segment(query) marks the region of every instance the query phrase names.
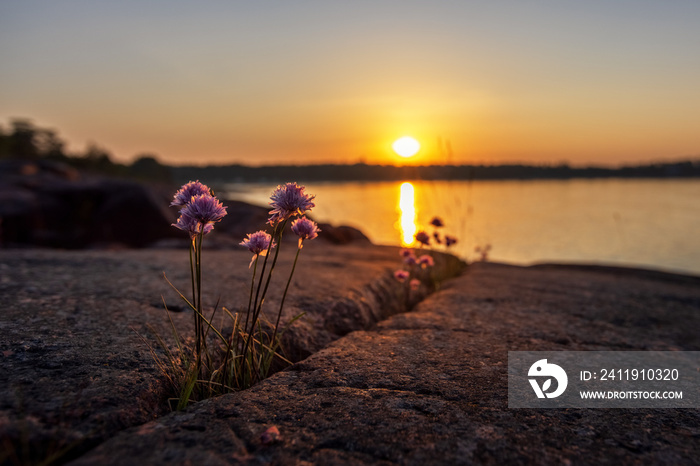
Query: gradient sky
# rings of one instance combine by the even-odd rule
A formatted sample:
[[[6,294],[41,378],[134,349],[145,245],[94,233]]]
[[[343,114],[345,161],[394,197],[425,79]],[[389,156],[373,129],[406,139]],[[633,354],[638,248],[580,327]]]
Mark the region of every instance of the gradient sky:
[[[3,0],[0,4],[0,124],[7,129],[11,117],[29,117],[37,126],[55,128],[72,150],[83,150],[90,140],[110,151],[117,161],[131,161],[137,153],[156,153],[162,161],[175,164],[244,162],[249,164],[338,162],[395,163],[390,143],[402,135],[412,135],[424,144],[414,163],[492,163],[515,162],[591,164],[615,164],[678,159],[700,155],[700,1],[595,0],[429,1],[209,1]],[[449,141],[453,154],[450,160],[440,141]]]

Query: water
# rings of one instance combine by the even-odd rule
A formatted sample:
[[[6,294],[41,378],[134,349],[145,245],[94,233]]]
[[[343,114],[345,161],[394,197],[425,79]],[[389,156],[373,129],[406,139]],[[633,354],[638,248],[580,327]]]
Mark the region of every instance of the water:
[[[410,237],[412,228],[432,232],[429,222],[434,215],[442,218],[445,224],[444,232],[457,237],[459,241],[450,251],[468,260],[478,259],[475,247],[490,245],[489,260],[521,264],[545,262],[576,262],[645,267],[700,275],[700,179],[681,180],[651,179],[638,180],[616,179],[583,179],[563,181],[415,181],[408,186],[398,182],[308,183],[306,191],[317,195],[313,216],[320,222],[350,225],[361,229],[374,243],[396,245],[405,243],[404,236]],[[227,185],[227,197],[265,206],[274,185],[248,184]]]

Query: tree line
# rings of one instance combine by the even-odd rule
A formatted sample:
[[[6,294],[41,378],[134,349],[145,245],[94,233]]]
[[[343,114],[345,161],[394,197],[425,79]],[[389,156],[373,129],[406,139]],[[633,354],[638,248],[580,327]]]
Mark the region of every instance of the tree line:
[[[700,160],[687,160],[678,162],[628,166],[618,168],[600,167],[572,167],[565,164],[545,166],[519,165],[459,165],[401,166],[357,164],[347,165],[322,164],[312,165],[285,165],[253,167],[244,165],[180,166],[172,168],[174,180],[184,181],[191,179],[206,179],[212,182],[278,182],[291,179],[305,182],[328,181],[396,181],[419,180],[519,180],[552,179],[561,180],[577,178],[679,178],[700,177]]]
[[[132,178],[151,181],[172,182],[172,173],[171,168],[162,164],[151,154],[142,154],[137,156],[135,161],[129,165],[114,162],[110,153],[96,144],[90,142],[84,152],[74,153],[67,153],[65,142],[60,138],[55,130],[37,127],[30,119],[12,119],[8,131],[0,125],[0,160],[9,159],[32,161],[45,161],[62,163],[82,171],[92,173],[110,176]]]
[[[70,154],[66,152],[66,145],[54,130],[36,127],[29,119],[13,119],[7,132],[0,125],[0,159],[44,160],[60,162],[80,170],[106,175],[172,183],[182,183],[190,180],[205,179],[210,183],[241,182],[279,182],[293,180],[302,182],[325,181],[392,181],[415,180],[507,180],[597,178],[677,178],[700,177],[700,158],[675,162],[623,166],[618,168],[604,167],[572,167],[566,164],[536,166],[520,164],[498,165],[443,165],[409,166],[373,165],[363,163],[342,165],[336,164],[255,166],[237,164],[200,166],[170,166],[161,164],[153,154],[141,154],[129,165],[114,162],[109,152],[95,144],[89,144],[84,152]]]

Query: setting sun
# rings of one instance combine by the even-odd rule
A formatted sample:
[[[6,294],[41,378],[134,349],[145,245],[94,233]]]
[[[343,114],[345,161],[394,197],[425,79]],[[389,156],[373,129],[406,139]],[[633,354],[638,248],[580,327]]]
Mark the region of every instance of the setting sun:
[[[411,137],[406,136],[399,139],[395,141],[392,145],[393,150],[401,157],[408,158],[414,156],[420,149],[420,143],[415,139]]]

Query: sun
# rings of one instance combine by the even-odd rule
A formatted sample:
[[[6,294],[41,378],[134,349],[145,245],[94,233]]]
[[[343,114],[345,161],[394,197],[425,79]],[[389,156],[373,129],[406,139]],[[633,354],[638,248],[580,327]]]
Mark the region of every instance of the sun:
[[[408,158],[414,156],[420,149],[420,143],[415,139],[409,136],[405,136],[398,139],[392,145],[393,150],[401,157]]]

